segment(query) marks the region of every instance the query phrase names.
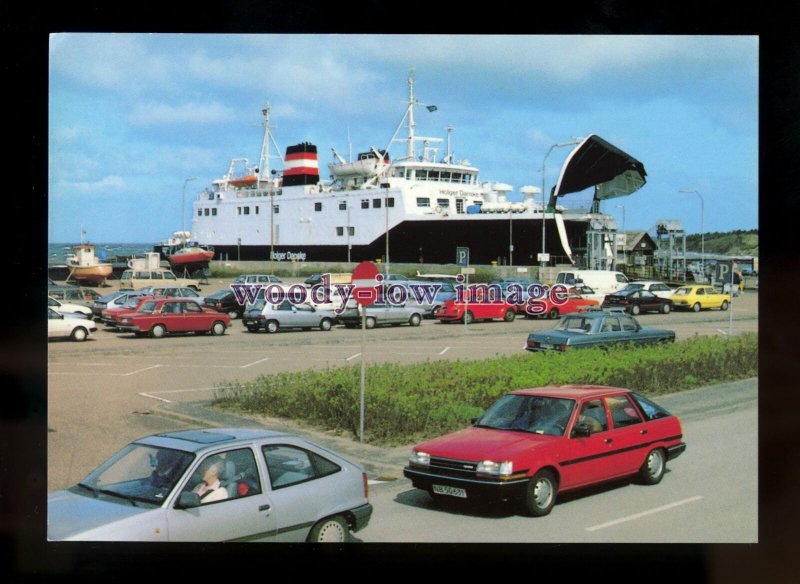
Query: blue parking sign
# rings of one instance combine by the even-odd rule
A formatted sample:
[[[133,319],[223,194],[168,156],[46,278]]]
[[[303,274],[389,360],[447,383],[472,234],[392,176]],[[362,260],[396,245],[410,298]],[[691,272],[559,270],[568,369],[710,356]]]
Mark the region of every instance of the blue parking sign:
[[[456,247],[456,264],[465,266],[469,264],[469,247]]]

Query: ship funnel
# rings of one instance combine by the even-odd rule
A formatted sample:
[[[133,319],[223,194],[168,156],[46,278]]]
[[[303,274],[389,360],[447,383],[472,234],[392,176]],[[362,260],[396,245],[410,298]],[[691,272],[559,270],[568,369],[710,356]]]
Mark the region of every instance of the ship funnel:
[[[287,147],[284,165],[283,176],[283,187],[309,185],[316,185],[319,181],[319,173],[317,151],[316,146],[307,142],[292,146]]]

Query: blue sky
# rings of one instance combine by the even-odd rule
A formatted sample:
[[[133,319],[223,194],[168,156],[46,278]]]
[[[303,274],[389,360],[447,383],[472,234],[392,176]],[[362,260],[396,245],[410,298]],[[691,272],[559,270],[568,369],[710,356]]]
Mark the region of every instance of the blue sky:
[[[198,191],[225,173],[232,158],[258,159],[261,145],[261,108],[270,101],[275,136],[281,148],[306,140],[318,145],[321,171],[332,160],[331,147],[346,156],[352,145],[353,152],[386,147],[403,113],[408,70],[415,69],[417,99],[438,109],[417,111],[417,134],[444,137],[451,124],[454,155],[481,168],[481,179],[510,183],[516,194],[523,185],[542,186],[541,163],[551,145],[595,133],[640,160],[648,173],[647,184],[634,195],[605,202],[602,208],[622,222],[624,205],[625,228],[649,230],[661,219],[680,219],[688,233],[700,233],[700,198],[679,189],[695,189],[703,196],[705,232],[758,227],[758,36],[539,36],[119,34],[71,33],[51,35],[49,57],[49,241],[63,243],[78,242],[82,225],[89,241],[156,243],[181,228],[182,189],[187,178],[185,220],[189,228],[191,202]],[[569,148],[553,150],[546,164],[547,190],[553,185]],[[581,207],[587,195],[566,195],[561,204]]]

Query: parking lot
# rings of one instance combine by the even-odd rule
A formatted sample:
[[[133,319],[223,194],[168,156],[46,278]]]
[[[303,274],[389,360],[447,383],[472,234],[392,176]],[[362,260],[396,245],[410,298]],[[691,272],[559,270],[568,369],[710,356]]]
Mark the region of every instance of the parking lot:
[[[126,442],[153,431],[160,431],[163,424],[154,414],[162,404],[212,399],[216,385],[233,380],[248,381],[264,374],[360,364],[362,357],[369,363],[388,362],[410,363],[431,360],[470,360],[523,353],[528,332],[552,327],[556,321],[518,318],[513,322],[490,322],[446,325],[425,319],[420,327],[381,327],[366,332],[367,344],[362,346],[362,330],[337,327],[330,331],[289,331],[273,334],[248,332],[237,319],[222,337],[189,334],[159,339],[141,338],[105,329],[104,325],[86,342],[55,341],[48,343],[48,492],[72,484]],[[714,311],[676,312],[667,315],[649,314],[638,317],[641,324],[674,330],[679,341],[697,335],[727,336],[731,312]],[[758,293],[747,293],[733,300],[733,334],[758,330]],[[206,294],[226,286],[227,282],[214,281],[200,292]]]

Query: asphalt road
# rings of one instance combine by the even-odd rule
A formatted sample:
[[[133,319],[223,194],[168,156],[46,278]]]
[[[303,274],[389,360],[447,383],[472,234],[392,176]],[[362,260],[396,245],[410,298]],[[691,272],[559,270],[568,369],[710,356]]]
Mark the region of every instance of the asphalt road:
[[[413,488],[407,479],[372,485],[370,497],[375,509],[375,520],[356,536],[362,542],[532,543],[754,543],[758,541],[758,464],[757,383],[755,379],[660,397],[657,401],[682,419],[687,450],[678,458],[668,463],[668,472],[659,485],[647,486],[628,481],[621,481],[561,496],[550,515],[540,518],[525,517],[511,504],[475,506],[458,501],[445,507],[436,506],[426,492]]]

